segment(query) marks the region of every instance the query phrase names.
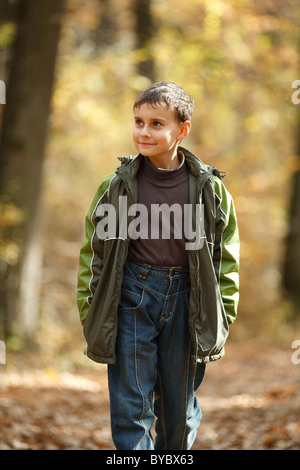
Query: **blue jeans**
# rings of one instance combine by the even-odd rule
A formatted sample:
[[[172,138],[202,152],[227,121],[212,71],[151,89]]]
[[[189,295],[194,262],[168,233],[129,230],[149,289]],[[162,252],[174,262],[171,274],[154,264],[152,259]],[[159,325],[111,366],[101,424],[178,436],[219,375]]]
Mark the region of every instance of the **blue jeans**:
[[[188,321],[188,311],[190,284],[188,270],[183,268],[164,268],[128,261],[125,267],[121,298],[118,312],[117,359],[116,364],[108,366],[108,378],[110,398],[112,436],[117,450],[169,450],[190,449],[194,441],[201,418],[201,411],[195,393],[203,379],[205,370],[205,364],[199,364],[195,370],[191,359],[192,355]],[[155,428],[156,434],[155,445],[150,430],[157,416]]]

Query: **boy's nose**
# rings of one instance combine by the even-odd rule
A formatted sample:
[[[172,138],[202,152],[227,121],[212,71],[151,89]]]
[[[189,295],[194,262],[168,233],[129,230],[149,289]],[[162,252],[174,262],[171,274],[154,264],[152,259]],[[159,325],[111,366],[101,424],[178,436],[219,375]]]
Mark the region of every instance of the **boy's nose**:
[[[147,126],[143,126],[142,130],[141,131],[141,135],[144,136],[148,136],[148,137],[150,136],[150,132],[148,127]]]

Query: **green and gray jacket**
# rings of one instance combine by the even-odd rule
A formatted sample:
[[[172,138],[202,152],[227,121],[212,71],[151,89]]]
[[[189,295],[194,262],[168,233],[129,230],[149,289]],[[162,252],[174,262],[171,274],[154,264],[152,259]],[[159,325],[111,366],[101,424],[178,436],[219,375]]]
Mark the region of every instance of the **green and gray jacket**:
[[[204,216],[205,238],[201,248],[188,252],[191,288],[189,310],[189,326],[194,352],[194,363],[216,360],[224,355],[224,347],[228,334],[228,326],[236,319],[239,294],[239,237],[235,210],[232,198],[222,182],[219,172],[213,167],[206,167],[196,156],[182,147],[189,170],[189,203],[195,208],[197,204],[204,204]],[[127,257],[130,239],[118,235],[104,240],[97,237],[97,225],[101,219],[99,207],[102,204],[112,204],[116,209],[116,227],[119,227],[119,196],[126,196],[128,207],[137,202],[137,173],[143,156],[139,155],[135,157],[125,157],[120,159],[122,163],[115,173],[109,176],[100,184],[86,218],[86,236],[81,248],[78,279],[77,301],[84,333],[87,344],[86,355],[96,362],[112,364],[116,362],[115,348],[117,333],[117,315],[123,276],[123,270]],[[196,218],[194,209],[193,218],[193,225],[195,228]],[[132,221],[128,215],[128,224]]]

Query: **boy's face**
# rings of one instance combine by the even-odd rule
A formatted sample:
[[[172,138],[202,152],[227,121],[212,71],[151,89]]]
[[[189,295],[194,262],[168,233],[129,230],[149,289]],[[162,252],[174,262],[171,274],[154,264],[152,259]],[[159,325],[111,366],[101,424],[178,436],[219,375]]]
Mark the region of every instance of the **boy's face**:
[[[177,151],[178,143],[190,132],[190,122],[181,123],[177,120],[174,112],[163,103],[155,106],[145,103],[134,109],[134,119],[133,140],[138,152],[147,157],[158,167],[170,169],[178,167]]]

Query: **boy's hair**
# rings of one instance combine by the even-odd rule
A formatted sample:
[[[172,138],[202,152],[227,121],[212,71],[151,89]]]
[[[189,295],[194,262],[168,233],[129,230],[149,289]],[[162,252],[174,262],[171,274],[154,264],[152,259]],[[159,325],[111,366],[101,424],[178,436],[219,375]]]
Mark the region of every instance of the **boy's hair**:
[[[157,105],[163,103],[175,113],[176,119],[180,122],[184,122],[191,119],[193,111],[194,101],[186,91],[181,88],[177,83],[162,81],[153,84],[140,92],[135,100],[133,108],[137,108],[143,104],[148,103],[155,107]]]

